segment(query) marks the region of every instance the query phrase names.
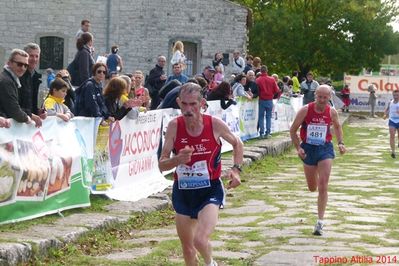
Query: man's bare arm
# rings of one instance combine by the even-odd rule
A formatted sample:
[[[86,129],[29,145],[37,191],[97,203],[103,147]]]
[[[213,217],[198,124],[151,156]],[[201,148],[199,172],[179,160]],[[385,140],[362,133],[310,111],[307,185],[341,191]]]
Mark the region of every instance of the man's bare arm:
[[[346,151],[345,144],[344,146],[343,139],[343,132],[341,124],[339,122],[338,114],[336,110],[335,109],[331,109],[331,113],[330,111],[333,126],[336,137],[338,143],[338,147],[341,154],[344,154]]]
[[[216,138],[221,137],[233,146],[233,163],[241,165],[243,162],[243,144],[240,138],[233,134],[228,127],[222,120],[215,118],[213,118],[213,127],[216,134],[214,134]]]
[[[161,155],[159,161],[159,170],[164,171],[172,169],[178,165],[178,163],[175,157],[170,158],[173,147],[177,129],[177,120],[172,120],[169,124],[166,133],[165,138],[165,142],[162,149]]]
[[[303,106],[298,112],[290,128],[290,136],[293,144],[297,151],[299,149],[300,145],[300,140],[298,136],[297,131],[305,119],[305,118],[307,114],[307,106]]]
[[[214,117],[212,121],[213,125],[214,135],[217,140],[220,137],[224,139],[233,146],[233,162],[235,166],[227,173],[226,177],[230,180],[228,184],[227,189],[234,188],[241,184],[240,175],[241,169],[240,167],[243,162],[243,144],[240,138],[236,136],[232,133],[228,127],[222,120],[215,118]]]

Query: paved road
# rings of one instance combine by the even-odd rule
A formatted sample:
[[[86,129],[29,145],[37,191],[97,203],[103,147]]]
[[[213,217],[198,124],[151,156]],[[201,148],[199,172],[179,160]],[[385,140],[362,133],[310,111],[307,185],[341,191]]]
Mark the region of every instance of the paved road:
[[[281,170],[271,175],[267,172],[268,162],[257,162],[243,175],[244,183],[239,189],[229,193],[226,208],[222,210],[213,242],[214,256],[220,265],[313,265],[324,264],[347,265],[374,264],[399,265],[399,209],[398,205],[399,195],[399,160],[390,159],[386,121],[379,118],[359,119],[355,117],[350,119],[347,129],[348,154],[344,156],[337,156],[333,168],[330,184],[329,200],[325,219],[327,223],[324,236],[316,237],[311,234],[317,213],[316,207],[317,193],[308,193],[302,171],[302,167],[293,150],[284,156],[278,164]],[[98,258],[105,264],[111,263],[115,265],[122,264],[128,260],[134,265],[140,263],[140,258],[163,249],[169,257],[166,264],[181,265],[182,263],[178,240],[173,226],[154,230],[136,232],[133,239],[126,241],[136,247],[107,255]],[[155,259],[153,265],[165,265]]]

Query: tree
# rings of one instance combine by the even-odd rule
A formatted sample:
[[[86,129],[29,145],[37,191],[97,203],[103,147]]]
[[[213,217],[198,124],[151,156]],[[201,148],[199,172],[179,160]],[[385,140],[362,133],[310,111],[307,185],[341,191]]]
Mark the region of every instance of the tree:
[[[399,50],[399,33],[394,33],[392,28],[389,24],[398,13],[395,7],[396,0],[386,0],[382,2],[377,0],[246,0],[236,0],[235,2],[248,7],[252,10],[254,23],[249,32],[249,52],[253,55],[259,56],[273,71],[287,73],[298,68],[303,75],[311,69],[321,75],[328,75],[345,72],[358,73],[364,66],[376,69],[384,56],[390,54],[396,54]]]

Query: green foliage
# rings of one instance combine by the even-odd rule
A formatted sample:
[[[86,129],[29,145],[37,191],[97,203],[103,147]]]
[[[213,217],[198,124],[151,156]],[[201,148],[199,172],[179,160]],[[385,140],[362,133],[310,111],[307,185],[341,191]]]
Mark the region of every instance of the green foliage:
[[[392,27],[388,25],[398,13],[395,0],[382,1],[378,0],[273,0],[269,1],[257,0],[234,0],[238,3],[248,7],[252,10],[254,23],[249,32],[250,39],[249,48],[251,54],[261,57],[263,63],[267,64],[272,72],[289,73],[293,70],[298,69],[304,74],[311,70],[321,75],[332,75],[345,72],[356,73],[365,66],[377,69],[384,55],[397,53],[399,49],[398,43],[399,33],[394,33]]]

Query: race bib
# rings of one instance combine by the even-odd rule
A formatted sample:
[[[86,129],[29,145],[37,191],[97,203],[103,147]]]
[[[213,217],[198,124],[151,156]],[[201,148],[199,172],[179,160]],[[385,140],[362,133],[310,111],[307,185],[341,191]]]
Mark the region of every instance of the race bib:
[[[207,163],[205,160],[194,163],[192,166],[182,165],[177,166],[176,172],[178,179],[178,183],[179,189],[198,189],[203,188],[210,187],[210,178]]]
[[[307,128],[307,130],[306,143],[314,145],[322,145],[325,143],[326,139],[327,129],[327,125],[313,124],[309,124]]]

